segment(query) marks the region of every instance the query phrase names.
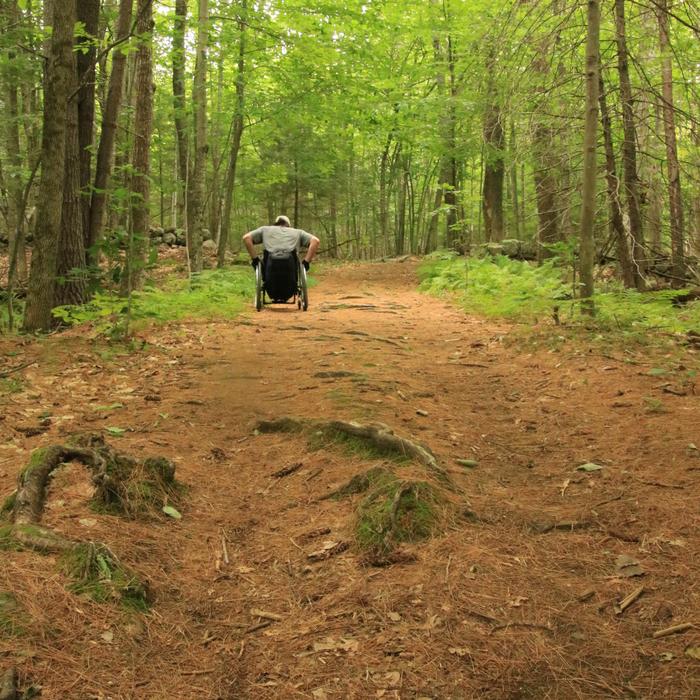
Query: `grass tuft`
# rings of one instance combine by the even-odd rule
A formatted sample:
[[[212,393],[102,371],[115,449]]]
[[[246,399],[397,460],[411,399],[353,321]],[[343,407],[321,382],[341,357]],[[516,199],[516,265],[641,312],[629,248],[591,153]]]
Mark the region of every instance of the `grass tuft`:
[[[369,460],[387,458],[397,463],[405,463],[411,461],[411,457],[390,448],[384,449],[371,440],[351,435],[336,429],[328,427],[311,432],[308,441],[308,448],[312,451],[318,451],[329,447],[341,450],[350,456],[360,459]]]
[[[72,581],[68,589],[78,594],[85,595],[99,603],[116,602],[128,609],[145,612],[149,606],[148,590],[145,584],[140,581],[136,575],[121,564],[105,546],[97,543],[79,544],[62,556],[62,568]]]

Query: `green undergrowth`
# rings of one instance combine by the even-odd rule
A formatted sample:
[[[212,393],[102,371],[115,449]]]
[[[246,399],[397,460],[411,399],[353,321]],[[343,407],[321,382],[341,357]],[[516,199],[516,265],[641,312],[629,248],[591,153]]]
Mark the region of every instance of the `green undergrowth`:
[[[116,602],[131,610],[144,611],[150,606],[147,588],[133,572],[119,562],[113,554],[103,545],[96,543],[87,543],[76,546],[63,555],[61,563],[63,572],[71,579],[70,590],[78,594],[86,596],[99,603]]]
[[[589,330],[641,341],[656,332],[684,335],[690,331],[700,332],[700,302],[677,307],[671,302],[683,290],[668,290],[642,293],[625,289],[616,281],[600,283],[595,297],[596,317],[592,320],[581,313],[579,300],[573,298],[572,285],[565,280],[567,272],[554,261],[548,261],[540,266],[499,256],[488,258],[464,258],[443,253],[430,256],[420,269],[421,290],[434,295],[450,295],[467,311],[494,318],[503,318],[524,323],[536,323],[543,320],[553,325],[555,308],[559,321],[567,325],[579,325]]]
[[[188,319],[200,319],[219,320],[232,318],[239,314],[248,303],[252,303],[254,288],[254,279],[249,269],[227,268],[220,270],[205,271],[193,276],[192,281],[176,276],[169,276],[159,287],[148,286],[142,291],[133,293],[130,309],[128,300],[115,294],[97,293],[93,299],[85,305],[56,307],[53,311],[54,315],[66,325],[91,324],[100,332],[110,336],[124,321],[129,313],[131,323],[137,326],[152,323],[163,323]]]

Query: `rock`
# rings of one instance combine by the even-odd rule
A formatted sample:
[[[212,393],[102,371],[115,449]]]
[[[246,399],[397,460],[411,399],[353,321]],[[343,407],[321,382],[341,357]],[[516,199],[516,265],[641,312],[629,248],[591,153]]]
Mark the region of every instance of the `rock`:
[[[208,254],[216,254],[218,247],[214,241],[209,239],[203,241],[202,246],[203,253]]]
[[[162,242],[167,245],[172,247],[177,244],[177,236],[173,233],[165,233],[162,238]]]
[[[150,237],[152,238],[159,237],[163,238],[162,237],[164,233],[164,229],[160,227],[152,227],[149,231]]]
[[[203,241],[207,241],[212,240],[212,236],[209,230],[207,229],[202,229],[202,239]]]
[[[178,229],[175,234],[176,240],[176,244],[180,246],[182,246],[186,245],[186,235],[183,229]]]

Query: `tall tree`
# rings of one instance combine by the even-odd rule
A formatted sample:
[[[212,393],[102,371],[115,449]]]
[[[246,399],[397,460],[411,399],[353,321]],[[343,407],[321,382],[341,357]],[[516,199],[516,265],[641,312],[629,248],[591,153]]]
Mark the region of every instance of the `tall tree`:
[[[76,0],[55,0],[52,14],[49,58],[46,71],[42,141],[42,170],[37,201],[37,220],[24,319],[24,330],[29,331],[48,330],[51,325],[57,263],[57,253],[61,222],[68,101],[75,73],[73,59],[73,36],[76,17]]]
[[[187,22],[187,0],[175,0],[175,10],[173,34],[172,63],[173,117],[176,135],[177,179],[176,190],[177,202],[176,219],[180,226],[186,227],[186,198],[188,175],[188,132],[186,122],[185,66],[186,59],[185,50],[185,38]]]
[[[139,37],[139,45],[136,55],[136,74],[135,78],[136,106],[134,118],[133,176],[131,182],[131,226],[125,273],[122,282],[122,292],[127,293],[141,288],[149,241],[150,173],[150,151],[153,122],[153,113],[152,18],[152,0],[137,0],[137,23],[136,30]]]
[[[674,281],[678,285],[682,284],[685,274],[684,233],[684,217],[676,134],[673,83],[672,49],[670,39],[668,0],[654,0],[657,11],[662,67],[662,94],[664,133],[666,148],[667,173],[669,192],[669,212],[671,232],[671,251]]]
[[[101,241],[107,194],[107,189],[111,175],[114,156],[114,150],[119,116],[121,108],[127,62],[127,57],[122,48],[122,44],[130,34],[132,20],[133,0],[120,0],[116,36],[116,41],[120,44],[114,50],[106,102],[103,109],[101,130],[96,160],[94,183],[91,195],[90,215],[86,235],[86,245],[90,262],[94,264],[97,258],[94,248]]]
[[[224,203],[217,255],[217,265],[222,268],[225,263],[225,255],[229,239],[238,159],[244,127],[246,74],[246,41],[247,15],[248,8],[247,0],[241,0],[238,22],[239,37],[237,69],[235,86],[236,94],[235,108],[232,126],[232,135],[224,188]]]
[[[595,246],[594,230],[595,226],[597,158],[596,143],[598,116],[599,63],[600,10],[598,0],[588,0],[587,19],[586,64],[585,70],[586,86],[584,139],[583,148],[584,152],[581,231],[579,258],[580,262],[581,296],[584,301],[584,310],[592,315],[594,311],[593,295],[594,291],[593,273]]]
[[[192,97],[194,116],[194,131],[195,147],[193,172],[188,191],[188,223],[187,232],[189,263],[192,272],[201,272],[203,264],[202,253],[203,230],[205,222],[205,185],[207,158],[207,60],[209,20],[208,0],[199,0],[199,7],[195,70]]]
[[[624,135],[622,151],[624,182],[632,245],[632,272],[635,286],[640,290],[644,290],[645,284],[642,272],[644,265],[644,244],[637,164],[637,137],[634,118],[632,90],[629,73],[625,10],[625,0],[615,0],[615,11],[617,52]]]

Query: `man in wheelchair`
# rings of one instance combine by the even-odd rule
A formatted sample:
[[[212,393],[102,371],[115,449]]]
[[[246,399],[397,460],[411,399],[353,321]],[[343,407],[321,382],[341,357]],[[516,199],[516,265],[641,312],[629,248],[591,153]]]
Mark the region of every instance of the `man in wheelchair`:
[[[252,259],[251,263],[256,273],[261,272],[262,288],[259,303],[256,294],[256,305],[259,310],[264,302],[264,294],[270,297],[273,303],[283,303],[293,297],[301,296],[305,311],[308,304],[306,293],[305,276],[320,244],[319,239],[303,230],[292,228],[289,219],[285,216],[278,216],[274,225],[260,227],[244,235],[242,240]],[[257,255],[254,246],[262,243],[264,252],[262,262]],[[299,250],[303,247],[308,249],[301,263],[304,269],[300,271],[299,260]]]

